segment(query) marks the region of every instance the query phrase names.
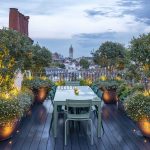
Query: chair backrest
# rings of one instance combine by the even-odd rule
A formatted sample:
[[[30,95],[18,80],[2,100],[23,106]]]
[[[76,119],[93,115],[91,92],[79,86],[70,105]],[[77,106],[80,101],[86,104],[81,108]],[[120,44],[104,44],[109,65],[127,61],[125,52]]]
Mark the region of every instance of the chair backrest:
[[[66,81],[65,84],[67,86],[79,86],[80,85],[80,81]]]
[[[100,98],[102,98],[102,92],[99,90],[98,89],[97,96]]]
[[[71,108],[76,109],[77,108],[81,108],[79,109],[85,110],[86,108],[86,113],[90,113],[92,104],[92,99],[84,100],[78,100],[70,99],[66,99],[67,113],[72,114],[69,110]],[[79,113],[82,114],[84,113]]]

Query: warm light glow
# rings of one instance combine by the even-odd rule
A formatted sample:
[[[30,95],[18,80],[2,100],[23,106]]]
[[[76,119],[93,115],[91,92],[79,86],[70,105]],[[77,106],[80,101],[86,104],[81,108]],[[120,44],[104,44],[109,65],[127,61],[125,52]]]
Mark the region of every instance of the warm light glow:
[[[1,93],[1,97],[7,100],[11,97],[10,96],[8,93]]]
[[[146,118],[142,118],[138,123],[139,127],[141,131],[145,136],[150,137],[150,121]]]
[[[100,77],[100,80],[104,81],[107,80],[107,77],[104,75]]]
[[[1,133],[0,132],[0,137],[3,137],[5,139],[10,137],[14,131],[16,127],[14,124],[10,124],[8,123],[9,124],[4,125],[6,126],[0,127]]]
[[[150,96],[150,90],[145,90],[143,94],[145,96]]]
[[[34,78],[31,76],[26,79],[32,80]]]
[[[43,80],[46,80],[48,78],[44,76],[40,78]]]
[[[39,91],[39,98],[41,99],[45,98],[46,93],[44,88],[41,88]]]
[[[116,76],[115,79],[116,80],[120,81],[121,79],[121,77],[120,76]]]
[[[109,92],[108,91],[104,91],[103,95],[103,99],[107,102],[110,102],[111,97],[110,96]]]

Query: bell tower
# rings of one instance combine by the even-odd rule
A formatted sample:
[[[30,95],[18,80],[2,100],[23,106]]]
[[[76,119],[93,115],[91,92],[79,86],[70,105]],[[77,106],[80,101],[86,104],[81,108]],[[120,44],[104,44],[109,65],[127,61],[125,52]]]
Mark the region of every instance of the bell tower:
[[[73,54],[74,48],[73,50],[72,44],[69,49],[69,58],[73,59]]]

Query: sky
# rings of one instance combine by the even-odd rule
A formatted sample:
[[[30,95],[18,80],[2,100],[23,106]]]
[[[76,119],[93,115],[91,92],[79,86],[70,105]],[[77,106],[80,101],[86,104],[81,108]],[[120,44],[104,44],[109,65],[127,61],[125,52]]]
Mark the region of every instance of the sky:
[[[0,28],[4,27],[8,27],[9,13],[9,8],[18,8],[19,11],[25,15],[30,16],[29,25],[29,35],[34,41],[34,42],[46,47],[52,52],[57,52],[65,56],[69,56],[69,48],[72,43],[74,50],[74,57],[89,56],[93,50],[97,50],[103,42],[108,41],[119,42],[127,47],[133,37],[137,37],[141,34],[150,32],[150,15],[149,11],[150,5],[150,0],[23,0],[0,0]]]

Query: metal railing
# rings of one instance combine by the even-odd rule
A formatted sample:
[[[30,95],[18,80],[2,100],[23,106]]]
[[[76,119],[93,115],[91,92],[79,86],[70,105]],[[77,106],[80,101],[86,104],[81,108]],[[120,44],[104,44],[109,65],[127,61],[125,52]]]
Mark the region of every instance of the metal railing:
[[[110,75],[110,72],[107,72],[103,70],[85,70],[70,72],[68,72],[68,70],[61,69],[63,70],[52,70],[46,71],[46,76],[49,77],[50,80],[55,81],[61,80],[70,81],[77,81],[81,79],[92,79],[90,80],[94,81],[98,80],[100,76],[105,75],[108,77],[116,76],[117,74],[117,72],[113,72],[113,74],[111,73]]]

